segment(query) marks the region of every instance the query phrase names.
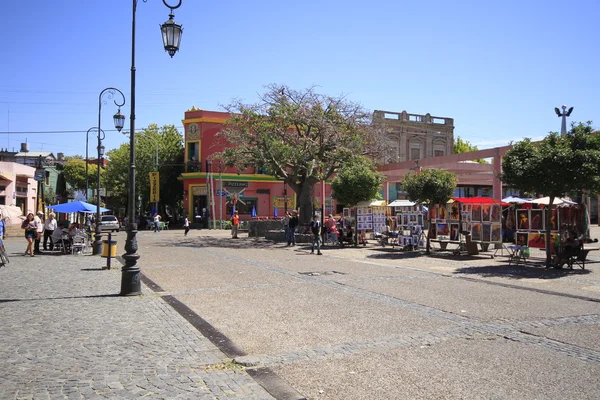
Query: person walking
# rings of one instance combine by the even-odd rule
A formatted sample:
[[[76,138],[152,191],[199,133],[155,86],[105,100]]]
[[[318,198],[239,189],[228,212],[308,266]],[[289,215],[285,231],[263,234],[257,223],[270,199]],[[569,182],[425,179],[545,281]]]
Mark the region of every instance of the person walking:
[[[322,255],[320,250],[321,244],[321,234],[322,226],[318,215],[314,215],[312,220],[310,224],[311,231],[313,236],[312,237],[312,241],[311,254],[314,254],[315,244],[317,248],[317,255]]]
[[[237,240],[238,236],[239,218],[238,211],[236,210],[231,218],[232,226],[232,238]]]
[[[54,213],[50,213],[48,217],[44,223],[44,233],[43,248],[45,252],[49,249],[47,243],[50,238],[50,251],[52,251],[54,246],[54,242],[52,236],[54,231],[57,227],[57,224]]]
[[[295,232],[299,222],[298,212],[295,210],[293,210],[289,219],[288,226],[287,235],[288,233],[287,239],[286,237],[288,246],[296,246]]]
[[[37,227],[36,223],[34,219],[34,213],[28,213],[27,217],[23,222],[20,228],[24,229],[26,239],[28,244],[24,256],[29,255],[34,258],[33,240],[37,237]]]
[[[36,216],[35,215],[34,220],[36,224],[36,230],[37,234],[35,238],[34,247],[34,253],[37,254],[41,254],[40,247],[41,238],[44,230],[44,221],[43,223],[44,213],[41,211],[37,211]]]
[[[184,220],[184,236],[187,236],[188,233],[190,228],[189,225],[189,220],[187,216],[186,216]]]

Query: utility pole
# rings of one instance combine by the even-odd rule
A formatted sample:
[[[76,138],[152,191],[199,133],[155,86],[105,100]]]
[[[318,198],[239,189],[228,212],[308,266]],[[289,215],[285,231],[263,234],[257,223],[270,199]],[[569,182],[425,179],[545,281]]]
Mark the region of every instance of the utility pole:
[[[158,142],[155,142],[156,149],[155,158],[155,168],[156,172],[159,172],[158,167]],[[155,212],[158,213],[158,201],[155,201]],[[160,174],[159,176],[159,183],[160,181]],[[159,184],[160,186],[160,183]]]

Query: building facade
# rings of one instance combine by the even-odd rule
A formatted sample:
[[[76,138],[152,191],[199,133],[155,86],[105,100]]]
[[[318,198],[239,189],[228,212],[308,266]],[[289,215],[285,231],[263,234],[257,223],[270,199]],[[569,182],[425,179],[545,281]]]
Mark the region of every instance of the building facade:
[[[0,161],[0,205],[15,206],[19,207],[25,216],[28,212],[35,212],[36,208],[38,193],[38,185],[34,178],[36,170],[32,167],[13,162]]]

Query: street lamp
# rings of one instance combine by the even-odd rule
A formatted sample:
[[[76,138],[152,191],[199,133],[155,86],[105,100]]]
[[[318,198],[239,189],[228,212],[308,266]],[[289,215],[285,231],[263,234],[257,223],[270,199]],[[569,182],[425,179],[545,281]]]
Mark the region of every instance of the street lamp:
[[[99,96],[97,135],[97,192],[96,205],[95,238],[92,246],[94,255],[100,254],[102,245],[100,223],[100,164],[104,154],[104,147],[101,141],[105,138],[104,133],[101,128],[101,112],[102,106],[107,101],[102,99],[105,94],[108,99],[112,99],[117,91],[122,96],[122,101],[120,104],[117,100],[113,100],[118,109],[117,113],[113,117],[113,121],[116,129],[120,132],[124,126],[125,116],[120,113],[120,107],[125,104],[125,97],[120,90],[112,87],[109,87],[102,90]]]
[[[89,159],[88,155],[88,151],[89,133],[90,133],[95,130],[97,131],[99,129],[96,127],[92,127],[87,131],[86,136],[86,159],[85,157],[86,163],[86,173],[85,171],[86,177],[86,190],[85,194],[86,198],[86,202],[89,195],[89,186],[88,169]],[[102,130],[102,134],[104,138],[105,134]]]
[[[565,134],[567,133],[566,122],[566,117],[570,116],[574,108],[575,107],[570,107],[567,112],[567,106],[562,104],[561,109],[562,107],[562,113],[556,106],[554,110],[558,117],[562,117],[561,130],[561,134]]]
[[[136,199],[135,192],[135,75],[136,71],[135,64],[135,51],[136,13],[138,0],[132,0],[132,30],[131,69],[131,94],[130,129],[130,160],[128,190],[128,214],[127,237],[125,245],[125,249],[126,253],[122,256],[125,262],[122,271],[120,295],[141,295],[140,269],[136,262],[140,257],[137,253],[138,246],[136,238],[137,230],[137,226],[135,213],[136,209],[135,204]],[[161,29],[165,51],[167,51],[172,58],[178,50],[181,39],[182,29],[181,25],[176,24],[174,20],[173,10],[179,8],[183,0],[179,0],[175,6],[171,6],[164,0],[163,1],[164,5],[170,9],[169,20],[162,24]]]

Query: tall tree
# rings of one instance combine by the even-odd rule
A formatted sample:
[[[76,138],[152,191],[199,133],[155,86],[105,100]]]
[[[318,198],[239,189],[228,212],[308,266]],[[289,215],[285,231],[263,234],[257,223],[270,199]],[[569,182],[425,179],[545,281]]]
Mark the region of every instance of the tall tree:
[[[332,197],[340,203],[349,206],[354,206],[360,202],[375,199],[377,196],[381,186],[385,180],[385,176],[376,170],[372,161],[365,157],[354,157],[348,162],[343,164],[331,183],[332,193]]]
[[[220,134],[225,151],[215,157],[221,157],[227,166],[243,171],[250,167],[261,169],[286,183],[297,195],[302,223],[308,223],[312,213],[313,188],[316,183],[329,178],[338,170],[344,161],[355,155],[368,155],[379,160],[384,150],[391,147],[383,144],[386,140],[385,131],[372,124],[371,114],[359,105],[348,100],[343,96],[333,97],[316,93],[313,88],[297,91],[282,85],[270,85],[258,103],[248,105],[236,100],[226,108],[232,116]]]
[[[477,146],[472,144],[458,136],[454,142],[454,153],[457,154],[470,152],[479,150]],[[476,162],[482,164],[488,164],[488,162],[484,159],[475,159]]]
[[[70,187],[76,190],[84,190],[86,186],[86,162],[79,156],[72,156],[64,165],[62,170],[65,181]],[[91,163],[88,167],[88,188],[97,188],[97,165]],[[104,168],[100,168],[101,178],[101,184],[103,184],[104,174]]]
[[[171,210],[181,209],[183,188],[181,181],[177,179],[183,171],[183,135],[172,125],[166,125],[160,128],[155,124],[151,124],[145,129],[135,133],[136,147],[136,194],[140,196],[144,206],[149,204],[150,189],[149,180],[149,173],[157,170],[156,153],[158,149],[158,170],[160,178],[160,205],[167,206]],[[107,182],[110,182],[111,199],[113,208],[126,208],[127,202],[129,163],[129,141],[107,153],[110,162],[107,167]]]
[[[596,192],[600,189],[600,138],[596,135],[592,135],[591,123],[575,125],[571,131],[563,135],[553,131],[541,141],[534,143],[528,138],[517,143],[503,156],[503,172],[501,178],[503,183],[522,192],[542,194],[550,198],[548,209],[552,211],[555,198],[564,196],[574,191],[585,190]],[[550,237],[551,226],[550,222],[551,212],[546,212],[546,263],[547,267],[551,266]]]
[[[413,202],[427,205],[430,210],[436,205],[446,205],[447,201],[451,198],[457,185],[458,181],[457,175],[449,171],[434,169],[424,169],[418,172],[406,174],[402,182],[402,187],[406,194],[408,199]],[[431,229],[428,229],[426,248],[426,253],[430,254],[430,236]],[[429,225],[431,228],[431,213],[427,212]]]

